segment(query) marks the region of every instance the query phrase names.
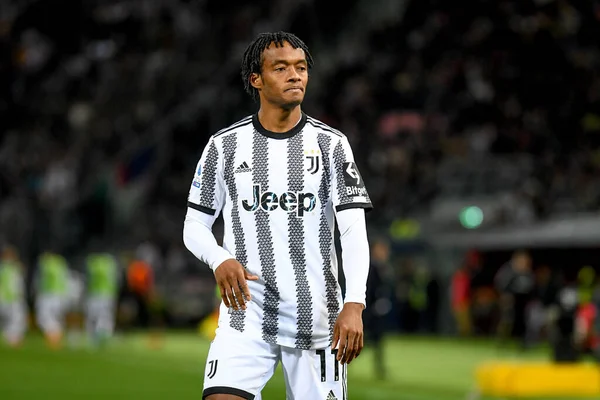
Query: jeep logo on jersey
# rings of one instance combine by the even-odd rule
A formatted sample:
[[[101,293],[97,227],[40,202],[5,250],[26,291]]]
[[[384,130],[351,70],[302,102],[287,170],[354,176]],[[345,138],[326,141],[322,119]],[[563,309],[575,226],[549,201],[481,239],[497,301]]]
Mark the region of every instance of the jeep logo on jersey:
[[[278,196],[275,192],[267,192],[261,193],[260,189],[260,185],[253,185],[253,199],[251,204],[246,200],[242,201],[243,208],[247,211],[253,212],[261,208],[265,211],[272,211],[280,208],[286,212],[296,212],[298,216],[302,217],[305,212],[309,212],[314,210],[316,206],[316,197],[313,193],[293,192],[285,192]]]
[[[364,183],[356,165],[354,162],[347,162],[343,164],[343,168],[344,181],[346,188],[346,194],[349,196],[366,196],[367,192]]]

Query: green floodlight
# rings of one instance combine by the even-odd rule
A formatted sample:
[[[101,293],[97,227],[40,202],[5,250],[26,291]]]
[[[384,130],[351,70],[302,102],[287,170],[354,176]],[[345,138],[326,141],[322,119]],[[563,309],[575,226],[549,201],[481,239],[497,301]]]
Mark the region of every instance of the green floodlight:
[[[459,220],[461,224],[464,228],[470,229],[474,229],[479,227],[483,223],[484,216],[483,212],[480,207],[474,206],[467,206],[460,211],[459,216]]]

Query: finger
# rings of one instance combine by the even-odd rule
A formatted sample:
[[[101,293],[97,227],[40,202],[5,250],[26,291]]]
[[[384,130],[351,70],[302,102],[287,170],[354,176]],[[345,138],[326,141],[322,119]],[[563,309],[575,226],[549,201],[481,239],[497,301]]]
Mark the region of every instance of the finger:
[[[334,333],[331,348],[334,349],[338,349],[337,344],[338,346],[339,338],[339,327],[337,323],[334,326]],[[339,354],[340,352],[338,350],[338,356],[337,358],[339,362]]]
[[[234,310],[239,310],[241,303],[239,299],[237,297],[235,291],[239,291],[239,284],[237,278],[238,277],[233,276],[229,277],[227,282],[229,286],[228,288],[228,292],[231,305],[232,306]]]
[[[249,302],[251,299],[251,294],[248,286],[245,279],[240,284],[241,289],[243,293],[245,299]]]
[[[360,333],[357,332],[355,336],[353,351],[353,356],[349,363],[353,361],[353,360],[357,358],[360,350]]]
[[[256,275],[251,274],[246,270],[244,270],[245,279],[254,281],[259,279],[260,278]]]
[[[343,364],[344,362],[343,356],[345,355],[347,343],[347,334],[345,330],[340,330],[340,337],[338,351],[337,359]]]
[[[343,363],[347,363],[353,359],[354,355],[355,334],[351,332],[348,334],[348,338],[347,340],[344,354]]]
[[[229,301],[230,307],[237,311],[238,307],[234,293],[234,283],[230,280],[232,279],[228,279],[228,280],[224,282],[224,285],[226,292],[227,297]]]
[[[225,291],[226,289],[226,295],[228,299],[229,305],[230,308],[237,309],[237,305],[233,293],[232,289],[230,285],[227,285]]]
[[[353,344],[351,348],[352,350],[350,357],[349,355],[348,364],[349,364],[355,359],[359,356],[358,355],[360,344],[360,338],[358,332],[354,337]]]
[[[229,299],[228,299],[226,290],[223,285],[221,285],[219,286],[222,302],[223,300],[224,305],[228,308],[230,307]]]
[[[238,304],[241,309],[246,309],[245,300],[244,296],[242,295],[242,291],[240,287],[240,285],[245,281],[242,277],[241,279],[241,283],[239,279],[233,288],[234,288],[235,298],[236,296],[237,302]]]
[[[356,359],[361,354],[362,350],[364,347],[364,335],[361,331],[360,335],[359,342],[358,352],[357,350]]]
[[[237,279],[233,276],[228,276],[226,279],[225,286],[226,291],[227,289],[227,297],[229,297],[229,303],[234,310],[238,310],[238,302],[235,296],[235,289],[237,286]]]

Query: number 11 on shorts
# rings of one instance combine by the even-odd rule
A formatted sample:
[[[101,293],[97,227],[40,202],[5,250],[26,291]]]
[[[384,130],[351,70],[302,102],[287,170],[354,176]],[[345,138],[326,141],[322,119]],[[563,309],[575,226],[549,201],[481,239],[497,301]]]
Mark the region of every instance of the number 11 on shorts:
[[[316,351],[320,358],[321,378],[321,382],[326,382],[326,352],[323,348]],[[333,355],[334,369],[334,381],[339,381],[339,363],[337,357],[338,349],[332,349],[331,354]]]

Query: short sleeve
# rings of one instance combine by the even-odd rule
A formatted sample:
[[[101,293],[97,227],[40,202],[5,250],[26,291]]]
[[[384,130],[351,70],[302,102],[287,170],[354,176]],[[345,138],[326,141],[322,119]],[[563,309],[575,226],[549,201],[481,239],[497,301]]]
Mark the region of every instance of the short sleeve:
[[[373,207],[364,182],[356,164],[347,138],[343,135],[333,149],[332,159],[332,169],[331,173],[332,179],[332,201],[336,212],[351,208],[363,208],[367,211],[371,210]]]
[[[224,191],[222,165],[221,158],[214,139],[212,137],[205,148],[195,170],[188,197],[188,207],[210,215],[218,215],[222,208],[225,195]]]

